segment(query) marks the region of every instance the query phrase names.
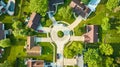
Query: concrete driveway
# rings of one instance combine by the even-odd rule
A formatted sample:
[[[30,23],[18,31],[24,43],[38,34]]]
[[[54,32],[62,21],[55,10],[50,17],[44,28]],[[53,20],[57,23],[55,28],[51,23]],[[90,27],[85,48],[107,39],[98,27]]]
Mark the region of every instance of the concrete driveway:
[[[71,36],[70,39],[70,41],[80,41],[84,42],[84,36]]]
[[[74,22],[70,25],[67,27],[71,30],[72,30],[84,19],[80,16],[78,16]]]

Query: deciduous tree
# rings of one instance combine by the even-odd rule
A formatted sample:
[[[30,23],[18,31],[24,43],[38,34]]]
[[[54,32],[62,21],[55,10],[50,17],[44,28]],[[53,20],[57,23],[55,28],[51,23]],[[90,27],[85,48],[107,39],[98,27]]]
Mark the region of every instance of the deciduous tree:
[[[105,67],[109,67],[114,65],[113,64],[114,59],[109,57],[108,56],[105,60],[105,65],[106,63]]]
[[[100,64],[102,61],[102,59],[98,52],[98,49],[88,49],[88,51],[84,53],[84,60],[86,64],[87,62],[88,66],[89,67],[101,67],[101,64]]]
[[[10,63],[11,62],[7,60],[3,62],[5,63],[2,64],[2,67],[12,67],[14,66]]]
[[[65,48],[64,53],[65,57],[71,58],[75,56],[75,55],[82,54],[83,47],[81,43],[75,42],[74,41],[71,45]]]
[[[58,10],[58,15],[62,17],[64,19],[70,19],[72,16],[72,11],[70,7],[68,5],[67,7],[63,7]]]
[[[11,46],[10,38],[9,40],[8,38],[6,39],[0,40],[0,46],[4,48],[7,47]]]
[[[109,9],[111,11],[116,7],[119,5],[120,0],[108,0],[106,5],[107,9]]]
[[[30,8],[31,12],[35,12],[39,13],[43,16],[45,16],[48,9],[48,1],[50,0],[30,0]]]
[[[118,64],[120,64],[120,57],[118,57],[115,59]]]
[[[111,45],[109,44],[101,44],[99,47],[101,53],[107,55],[112,55],[113,53],[113,49]]]
[[[19,21],[15,21],[12,25],[13,28],[15,29],[19,29],[23,28],[23,23]]]
[[[104,17],[102,20],[102,25],[101,23],[102,30],[107,31],[109,28],[110,30],[109,18],[108,17]]]
[[[88,4],[90,0],[82,0],[80,1],[87,5]]]

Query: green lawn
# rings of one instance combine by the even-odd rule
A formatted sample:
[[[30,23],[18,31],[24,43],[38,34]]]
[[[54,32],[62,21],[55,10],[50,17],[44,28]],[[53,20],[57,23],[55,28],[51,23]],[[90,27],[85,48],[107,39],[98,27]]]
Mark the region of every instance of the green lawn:
[[[12,47],[6,48],[5,49],[4,57],[1,59],[0,58],[0,62],[4,62],[2,61],[7,60],[11,61],[11,63],[15,63],[13,62],[15,61],[17,57],[22,57],[26,56],[26,53],[22,50],[24,49],[25,41],[19,41],[15,42],[15,43],[10,46]]]
[[[91,13],[91,14],[88,18],[88,19],[84,21],[84,20],[79,24],[78,25],[78,26],[74,28],[74,32],[76,36],[79,36],[84,34],[85,30],[85,27],[84,29],[85,25],[89,24],[100,25],[102,24],[102,20],[100,19],[103,19],[105,17],[106,13],[106,9],[104,4],[99,4],[101,5],[98,5],[95,12]],[[101,12],[101,10],[102,10],[102,11]]]
[[[42,54],[39,56],[26,56],[29,58],[33,58],[39,60],[43,60],[48,62],[52,62],[53,60],[53,49],[52,45],[48,42],[39,42],[41,43],[37,43],[42,47]]]
[[[112,56],[115,58],[116,57],[120,57],[120,43],[111,43],[112,48],[113,46],[114,51]]]
[[[47,61],[53,61],[53,46],[48,42],[41,42],[39,43],[42,48],[42,54],[39,58],[38,56],[39,59],[43,59]]]
[[[10,53],[10,49],[12,48],[9,47],[4,49],[5,50],[2,58],[0,58],[0,63],[3,63],[6,59],[7,61],[7,57],[8,57]]]
[[[12,62],[14,62],[15,61],[17,57],[22,57],[26,56],[26,55],[25,51],[23,51],[25,43],[25,41],[19,41],[17,42],[16,43],[16,44],[12,46],[11,47],[10,53],[7,59],[8,60]]]

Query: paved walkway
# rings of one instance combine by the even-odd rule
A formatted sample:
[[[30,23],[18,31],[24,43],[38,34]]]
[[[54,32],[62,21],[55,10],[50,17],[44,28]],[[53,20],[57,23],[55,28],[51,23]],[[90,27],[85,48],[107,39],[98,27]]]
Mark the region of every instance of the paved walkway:
[[[84,36],[71,36],[70,39],[70,41],[84,41]]]
[[[56,62],[57,66],[58,67],[63,67],[64,65],[64,57],[63,52],[64,44],[57,44],[57,54],[59,54],[59,60],[58,58]],[[61,46],[60,47],[60,45],[61,45]]]
[[[73,66],[77,64],[77,59],[70,59],[64,58],[64,65]]]
[[[47,27],[42,27],[40,24],[37,29],[37,30],[41,30],[43,33],[47,33],[50,32],[51,28]]]
[[[44,32],[50,32],[51,30],[51,28],[45,27],[43,27]]]
[[[57,23],[52,13],[53,12],[48,12],[48,15],[51,20],[53,23],[53,25],[56,25]]]
[[[84,67],[84,64],[83,55],[82,55],[77,58],[78,60],[77,59],[78,64],[77,62],[78,66],[79,67]]]
[[[44,38],[36,37],[36,42],[52,42],[51,38]]]
[[[70,25],[67,27],[72,30],[81,22],[83,18],[80,16],[78,16],[74,22]]]

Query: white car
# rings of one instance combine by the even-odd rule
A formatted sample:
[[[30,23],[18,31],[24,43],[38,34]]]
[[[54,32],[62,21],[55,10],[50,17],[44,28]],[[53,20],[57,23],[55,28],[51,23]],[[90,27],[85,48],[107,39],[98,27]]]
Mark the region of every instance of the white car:
[[[15,5],[15,0],[9,0],[6,8],[7,9],[7,13],[10,15],[14,15]]]

